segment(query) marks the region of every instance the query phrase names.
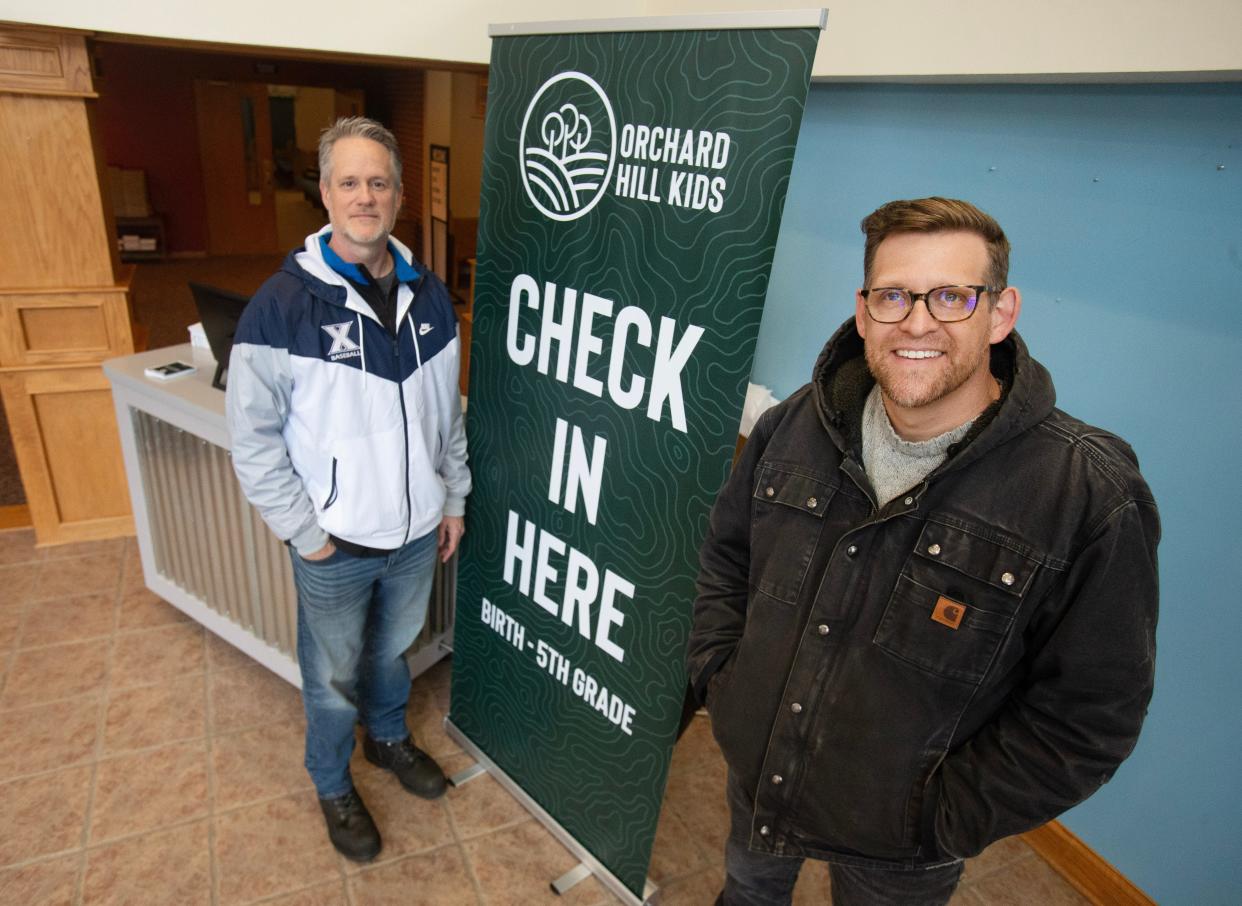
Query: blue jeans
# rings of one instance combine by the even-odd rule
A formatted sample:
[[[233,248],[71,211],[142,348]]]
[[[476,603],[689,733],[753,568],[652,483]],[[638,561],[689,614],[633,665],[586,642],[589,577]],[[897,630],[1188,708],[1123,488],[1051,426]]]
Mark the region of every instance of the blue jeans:
[[[731,832],[726,845],[726,876],[724,889],[717,901],[717,906],[788,906],[804,859],[750,851],[746,843],[751,821],[751,802],[734,774],[730,772],[727,787],[727,796],[731,814]],[[834,906],[943,906],[949,902],[960,879],[965,864],[959,861],[924,869],[889,869],[830,862],[831,902]]]
[[[404,713],[412,680],[403,655],[423,628],[435,567],[438,534],[435,530],[384,557],[356,557],[339,550],[322,561],[307,561],[291,550],[298,605],[298,657],[302,680],[302,697],[307,720],[305,764],[320,798],[335,798],[353,789],[348,764],[355,745],[354,726],[360,720],[371,737],[379,742],[398,741],[408,736]]]

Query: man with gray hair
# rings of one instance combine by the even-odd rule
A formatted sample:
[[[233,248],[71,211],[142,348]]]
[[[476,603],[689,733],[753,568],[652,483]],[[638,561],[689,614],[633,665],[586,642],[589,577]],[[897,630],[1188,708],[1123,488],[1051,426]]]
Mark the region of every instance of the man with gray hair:
[[[350,860],[370,861],[382,848],[378,829],[353,785],[349,768],[356,722],[364,727],[363,750],[368,761],[393,772],[408,791],[428,799],[443,795],[447,781],[435,761],[415,746],[404,721],[411,680],[403,655],[422,629],[437,557],[447,562],[464,532],[464,504],[471,485],[458,387],[460,340],[446,287],[390,235],[402,201],[400,152],[392,132],[371,119],[341,118],[320,136],[320,191],[331,222],[289,255],[281,269],[260,288],[241,317],[230,362],[227,403],[234,467],[243,489],[275,534],[289,545],[298,600],[298,656],[307,724],[305,763],[315,785],[333,846]]]

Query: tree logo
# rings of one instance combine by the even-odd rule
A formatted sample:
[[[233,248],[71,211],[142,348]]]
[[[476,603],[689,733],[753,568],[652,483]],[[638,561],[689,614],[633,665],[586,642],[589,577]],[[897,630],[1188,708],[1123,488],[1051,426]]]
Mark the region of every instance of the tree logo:
[[[520,143],[521,173],[527,195],[538,209],[554,221],[569,221],[582,217],[595,206],[606,191],[616,158],[616,120],[609,100],[597,82],[583,73],[571,71],[555,75],[542,85],[529,104],[522,125]]]

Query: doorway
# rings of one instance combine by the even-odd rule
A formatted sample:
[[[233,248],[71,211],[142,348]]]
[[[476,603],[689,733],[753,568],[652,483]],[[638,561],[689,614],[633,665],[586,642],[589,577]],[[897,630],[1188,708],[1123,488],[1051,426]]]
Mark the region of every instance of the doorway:
[[[206,208],[207,253],[213,256],[270,254],[290,249],[323,224],[325,219],[318,188],[318,164],[315,151],[319,133],[339,117],[360,115],[365,107],[362,89],[342,90],[320,87],[194,79],[194,95],[204,194],[210,201]]]

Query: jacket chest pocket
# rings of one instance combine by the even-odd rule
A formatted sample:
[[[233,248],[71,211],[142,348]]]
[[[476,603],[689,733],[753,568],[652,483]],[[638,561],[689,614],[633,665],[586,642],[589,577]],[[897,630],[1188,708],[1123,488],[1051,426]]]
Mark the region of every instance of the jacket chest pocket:
[[[771,464],[762,465],[757,477],[752,498],[751,553],[751,583],[756,590],[775,599],[792,604],[796,602],[818,542],[824,515],[837,486],[835,482],[829,482]]]
[[[981,682],[1012,626],[1036,572],[1039,562],[1006,546],[952,526],[931,522],[924,526],[915,550],[908,558],[874,636],[875,644],[901,659],[938,676],[973,684]]]

